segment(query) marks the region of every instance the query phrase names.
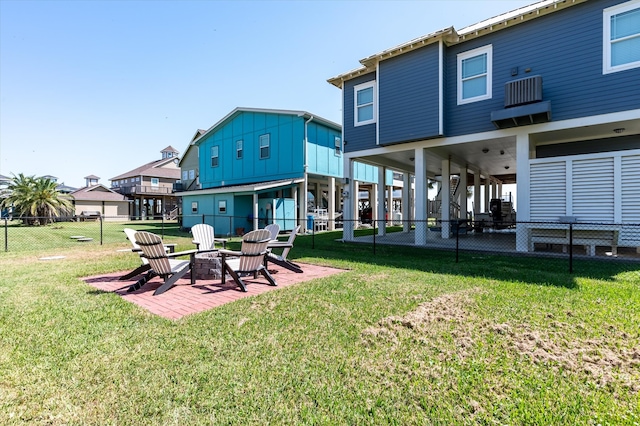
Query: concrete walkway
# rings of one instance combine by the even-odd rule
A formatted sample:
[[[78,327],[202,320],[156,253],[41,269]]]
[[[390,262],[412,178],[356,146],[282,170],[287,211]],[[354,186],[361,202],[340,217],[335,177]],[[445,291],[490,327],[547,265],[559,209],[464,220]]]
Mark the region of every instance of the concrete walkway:
[[[334,275],[346,271],[340,269],[308,264],[300,264],[304,272],[299,274],[277,266],[269,265],[269,270],[277,283],[278,287],[270,286],[262,276],[258,274],[258,279],[248,278],[244,279],[248,292],[242,292],[229,275],[225,284],[220,284],[220,279],[212,280],[197,280],[195,285],[191,286],[189,276],[178,281],[178,285],[158,296],[153,296],[153,292],[163,283],[160,277],[154,278],[137,291],[128,293],[127,288],[137,280],[118,281],[127,271],[98,276],[88,277],[83,279],[87,284],[100,290],[116,293],[125,299],[142,307],[154,314],[171,319],[178,319],[186,315],[200,312],[247,297],[256,295],[313,279]]]

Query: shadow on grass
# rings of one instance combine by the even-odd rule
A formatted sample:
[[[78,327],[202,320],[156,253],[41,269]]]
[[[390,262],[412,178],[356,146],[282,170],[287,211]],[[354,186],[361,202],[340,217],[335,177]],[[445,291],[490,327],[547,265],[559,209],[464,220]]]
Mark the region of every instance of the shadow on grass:
[[[460,251],[457,264],[455,251],[422,248],[410,246],[377,245],[374,256],[372,244],[350,243],[335,241],[342,237],[341,232],[329,232],[313,236],[303,235],[296,239],[295,247],[289,255],[292,259],[305,257],[331,259],[390,267],[409,269],[426,272],[488,278],[499,280],[514,281],[539,285],[550,285],[573,289],[578,287],[577,278],[582,277],[610,281],[614,281],[616,275],[626,272],[640,270],[640,263],[632,262],[621,262],[614,259],[608,260],[590,260],[574,259],[573,267],[574,272],[569,274],[569,262],[567,258],[559,258],[541,257],[518,254],[467,252]]]

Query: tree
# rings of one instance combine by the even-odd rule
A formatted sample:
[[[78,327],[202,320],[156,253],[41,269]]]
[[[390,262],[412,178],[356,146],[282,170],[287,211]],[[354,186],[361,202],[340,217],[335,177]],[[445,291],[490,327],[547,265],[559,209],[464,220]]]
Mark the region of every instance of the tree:
[[[13,177],[0,204],[4,208],[13,208],[13,215],[22,218],[26,218],[27,223],[32,224],[40,223],[40,219],[45,219],[45,222],[52,221],[54,217],[58,217],[62,214],[66,214],[73,210],[72,203],[58,191],[56,182],[47,178],[37,178],[20,173]]]

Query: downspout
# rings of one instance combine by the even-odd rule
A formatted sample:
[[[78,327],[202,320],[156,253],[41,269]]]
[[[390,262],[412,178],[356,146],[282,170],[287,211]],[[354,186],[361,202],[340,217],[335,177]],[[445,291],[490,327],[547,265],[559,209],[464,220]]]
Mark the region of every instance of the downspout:
[[[304,176],[302,200],[301,200],[304,204],[300,211],[303,215],[300,219],[302,223],[302,229],[306,230],[306,217],[308,205],[308,155],[307,151],[308,139],[308,125],[315,117],[311,114],[309,119],[305,121],[304,128],[304,148],[303,146],[304,163],[303,170]],[[316,193],[316,200],[318,196]]]

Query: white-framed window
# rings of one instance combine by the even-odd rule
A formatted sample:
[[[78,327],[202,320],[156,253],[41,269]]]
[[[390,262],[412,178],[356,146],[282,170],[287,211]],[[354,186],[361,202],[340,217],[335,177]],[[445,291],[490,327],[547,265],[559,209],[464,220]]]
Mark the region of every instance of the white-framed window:
[[[219,200],[218,205],[218,210],[220,214],[226,214],[227,210],[227,204],[226,200]]]
[[[341,139],[342,138],[336,137],[334,139],[334,153],[336,156],[340,156],[342,152],[342,148]]]
[[[184,170],[183,172],[182,170],[182,181],[187,181],[188,179],[188,171]]]
[[[259,139],[260,159],[266,159],[270,157],[270,134],[264,134],[259,137]]]
[[[492,45],[489,45],[458,54],[457,57],[457,100],[458,105],[479,101],[492,98]]]
[[[159,186],[159,178],[151,178],[150,181],[152,186]]]
[[[195,170],[191,169],[190,171],[189,169],[189,179],[191,180],[195,179]]]
[[[243,157],[243,140],[240,140],[236,141],[236,159],[242,159]]]
[[[219,165],[219,146],[216,145],[211,147],[211,167],[218,167]]]
[[[370,124],[376,122],[376,100],[375,81],[369,81],[371,82],[364,83],[354,86],[354,126],[358,126]]]
[[[191,210],[192,214],[197,214],[198,212],[198,203],[197,201],[193,201],[191,204]]]
[[[632,0],[603,10],[603,73],[605,74],[640,67],[640,1]]]

